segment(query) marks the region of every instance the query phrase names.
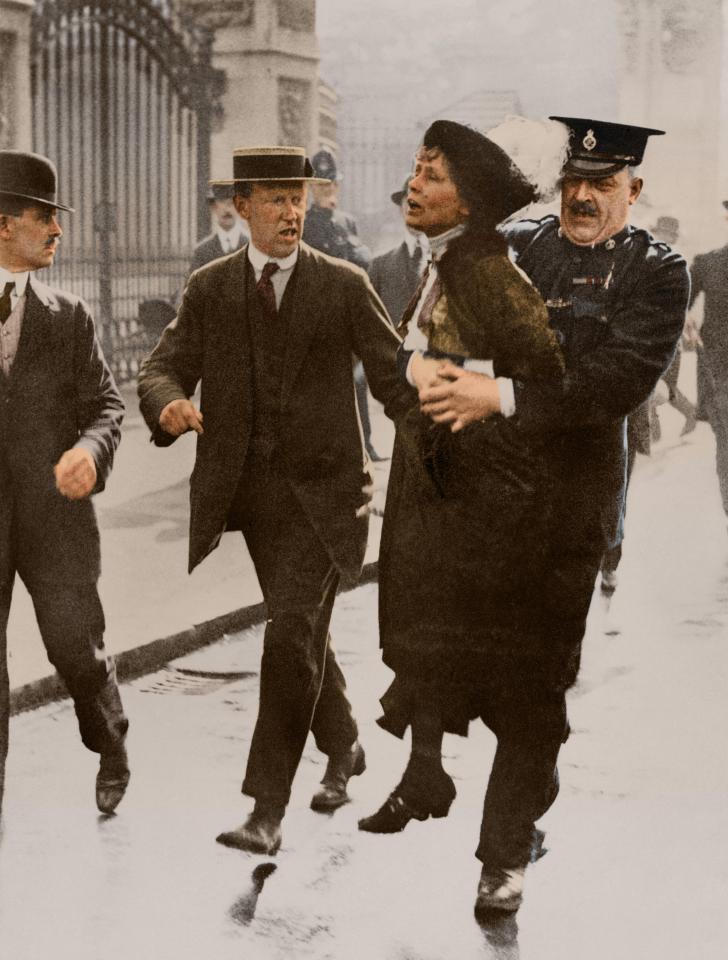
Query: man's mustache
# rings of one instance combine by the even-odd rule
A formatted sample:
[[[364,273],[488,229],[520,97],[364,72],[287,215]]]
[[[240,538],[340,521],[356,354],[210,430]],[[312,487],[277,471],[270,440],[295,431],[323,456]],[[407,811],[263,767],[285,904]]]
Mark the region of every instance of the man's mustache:
[[[574,201],[569,204],[569,211],[576,215],[597,216],[597,211],[594,205],[587,201]]]

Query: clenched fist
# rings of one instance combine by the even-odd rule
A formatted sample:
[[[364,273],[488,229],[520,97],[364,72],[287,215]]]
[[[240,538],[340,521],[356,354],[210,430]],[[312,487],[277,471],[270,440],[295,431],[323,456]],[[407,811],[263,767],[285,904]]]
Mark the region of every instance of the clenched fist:
[[[202,413],[187,399],[177,399],[169,403],[162,409],[159,419],[160,427],[168,434],[177,437],[192,429],[199,434],[203,433],[202,421],[203,417]]]
[[[95,462],[90,452],[82,448],[73,448],[64,452],[54,469],[56,487],[61,494],[71,500],[78,500],[87,497],[92,491],[96,483],[97,473]]]

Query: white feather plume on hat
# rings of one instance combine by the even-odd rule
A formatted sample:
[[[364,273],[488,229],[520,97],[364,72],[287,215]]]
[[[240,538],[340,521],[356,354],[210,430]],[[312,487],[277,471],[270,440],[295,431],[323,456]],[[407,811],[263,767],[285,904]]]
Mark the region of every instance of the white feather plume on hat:
[[[550,120],[533,120],[520,116],[510,115],[501,124],[486,132],[486,136],[506,153],[525,178],[536,190],[541,200],[549,200],[557,188],[568,152],[569,140],[569,129],[562,123]]]

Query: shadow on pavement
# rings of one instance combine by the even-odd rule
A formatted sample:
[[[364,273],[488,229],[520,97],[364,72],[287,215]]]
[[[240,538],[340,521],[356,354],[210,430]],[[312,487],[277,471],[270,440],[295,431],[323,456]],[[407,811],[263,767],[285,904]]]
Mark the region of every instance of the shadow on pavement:
[[[478,919],[478,924],[489,949],[487,956],[495,960],[519,960],[520,952],[517,940],[518,936],[518,927],[515,915],[511,914],[504,915],[502,911],[494,910]]]
[[[276,864],[269,862],[257,864],[252,873],[250,889],[236,900],[229,909],[228,913],[233,922],[241,926],[248,926],[254,918],[259,895],[262,891],[265,881],[276,869]]]

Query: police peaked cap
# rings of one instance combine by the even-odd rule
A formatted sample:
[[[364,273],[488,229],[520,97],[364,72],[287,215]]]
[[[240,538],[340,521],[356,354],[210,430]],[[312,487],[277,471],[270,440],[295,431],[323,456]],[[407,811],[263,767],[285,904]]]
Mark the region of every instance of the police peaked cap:
[[[496,224],[537,199],[537,191],[523,176],[505,152],[485,136],[471,127],[449,120],[437,120],[431,124],[424,136],[423,145],[426,149],[439,148],[444,155],[460,193],[471,208],[476,205]]]
[[[586,179],[597,179],[610,176],[627,166],[637,166],[642,162],[648,138],[655,135],[664,135],[663,130],[591,119],[552,116],[548,118],[565,124],[569,130],[569,154],[562,173]]]

